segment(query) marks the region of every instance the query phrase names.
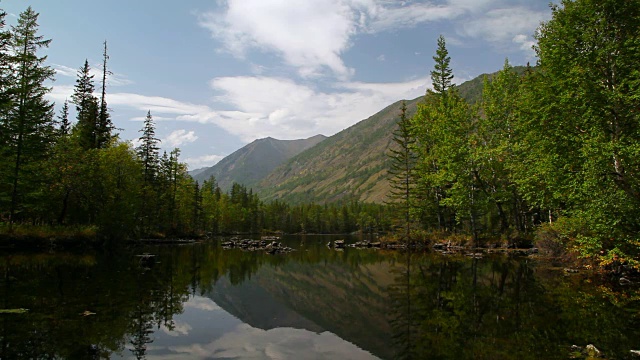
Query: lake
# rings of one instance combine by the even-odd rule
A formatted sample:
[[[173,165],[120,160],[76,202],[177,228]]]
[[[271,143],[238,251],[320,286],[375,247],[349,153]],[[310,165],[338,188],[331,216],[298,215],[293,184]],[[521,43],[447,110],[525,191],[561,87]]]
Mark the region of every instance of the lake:
[[[327,249],[326,242],[345,236],[287,236],[281,241],[298,251],[282,255],[222,249],[219,240],[187,245],[132,246],[110,251],[78,254],[59,250],[40,253],[0,253],[0,307],[4,309],[0,316],[0,359],[418,359],[566,359],[588,345],[592,344],[610,359],[632,358],[630,350],[640,350],[640,293],[637,287],[603,284],[598,278],[581,273],[568,273],[541,259],[498,255],[475,258],[424,253],[412,254],[409,262],[405,252],[347,248],[343,250]],[[146,253],[156,255],[148,260],[139,256]],[[348,243],[357,239],[346,237]]]

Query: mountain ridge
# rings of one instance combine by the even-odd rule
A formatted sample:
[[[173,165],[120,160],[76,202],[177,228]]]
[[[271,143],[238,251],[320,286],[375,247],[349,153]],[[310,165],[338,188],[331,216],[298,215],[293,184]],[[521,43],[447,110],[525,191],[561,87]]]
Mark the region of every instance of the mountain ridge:
[[[265,176],[286,160],[313,146],[327,138],[323,135],[316,135],[306,139],[286,140],[280,140],[269,137],[255,140],[226,157],[213,166],[205,169],[195,169],[191,176],[198,182],[202,182],[214,176],[220,187],[223,191],[228,191],[234,182],[242,184],[248,187],[253,187]]]

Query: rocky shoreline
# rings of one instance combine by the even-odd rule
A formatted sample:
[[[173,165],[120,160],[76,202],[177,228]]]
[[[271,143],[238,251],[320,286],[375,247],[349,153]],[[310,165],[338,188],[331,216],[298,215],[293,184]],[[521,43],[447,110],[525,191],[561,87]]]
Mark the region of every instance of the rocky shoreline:
[[[259,240],[247,239],[243,239],[235,237],[221,243],[223,250],[240,249],[244,251],[262,251],[272,255],[289,253],[295,251],[295,249],[285,246],[280,241],[279,243],[280,238],[276,236],[265,236]]]

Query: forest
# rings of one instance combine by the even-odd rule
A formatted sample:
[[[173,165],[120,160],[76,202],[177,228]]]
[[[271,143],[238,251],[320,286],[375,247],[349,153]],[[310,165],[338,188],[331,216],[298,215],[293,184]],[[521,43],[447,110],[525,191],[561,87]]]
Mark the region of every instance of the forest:
[[[54,104],[45,97],[50,90],[47,85],[54,77],[55,71],[46,64],[46,57],[38,54],[52,42],[38,34],[38,14],[30,7],[20,15],[17,25],[6,29],[3,11],[0,54],[1,145],[2,152],[0,196],[3,233],[45,236],[65,234],[83,234],[87,237],[103,240],[121,240],[146,237],[202,236],[212,234],[257,233],[266,230],[292,232],[347,232],[384,226],[384,206],[346,202],[341,205],[308,205],[292,207],[278,202],[263,204],[252,190],[236,183],[228,193],[222,193],[214,177],[199,185],[188,175],[186,165],[180,162],[180,149],[160,154],[153,116],[149,111],[140,132],[140,147],[119,139],[113,124],[107,101],[108,53],[105,41],[101,77],[97,86],[87,60],[79,70],[71,101],[64,103],[59,114],[54,114]],[[76,114],[75,122],[69,118],[72,105]]]
[[[640,8],[637,1],[599,1],[581,0],[552,5],[552,19],[541,25],[535,35],[537,63],[519,76],[506,60],[502,71],[485,79],[481,102],[471,106],[457,92],[444,37],[439,37],[432,76],[433,90],[429,90],[413,118],[400,115],[400,125],[395,135],[394,195],[405,215],[404,219],[413,226],[466,234],[478,244],[488,238],[502,237],[513,243],[523,237],[535,235],[536,244],[558,254],[569,252],[598,261],[602,265],[626,263],[637,268],[640,245],[640,124],[639,120],[640,72],[637,66],[640,56]]]
[[[6,26],[4,11],[0,16],[0,233],[12,236],[19,234],[82,234],[99,239],[122,240],[131,238],[193,236],[271,231],[310,233],[389,232],[402,227],[406,236],[430,241],[426,234],[465,235],[477,246],[490,239],[503,239],[510,243],[535,238],[538,244],[559,253],[569,251],[597,260],[603,265],[625,262],[637,267],[640,244],[640,125],[638,117],[640,96],[640,7],[636,1],[564,1],[552,7],[552,19],[540,25],[535,35],[537,62],[522,75],[515,72],[507,60],[500,72],[485,79],[481,101],[470,105],[457,91],[444,36],[438,39],[431,84],[414,117],[398,111],[398,127],[390,153],[391,159],[392,204],[363,204],[348,199],[336,204],[291,205],[277,201],[263,203],[252,190],[236,183],[228,193],[222,193],[214,178],[199,184],[188,175],[178,148],[161,154],[152,113],[148,112],[137,147],[119,138],[107,103],[108,49],[105,41],[101,79],[94,81],[88,61],[79,68],[73,94],[56,115],[54,105],[47,97],[55,73],[41,53],[52,42],[38,33],[38,14],[30,7],[20,14],[16,26]],[[71,106],[75,109],[76,119],[69,119]]]

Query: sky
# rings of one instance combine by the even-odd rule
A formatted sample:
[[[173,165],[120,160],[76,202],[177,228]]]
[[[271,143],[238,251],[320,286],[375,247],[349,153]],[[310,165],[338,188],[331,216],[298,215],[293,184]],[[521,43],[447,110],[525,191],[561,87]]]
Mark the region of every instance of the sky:
[[[112,73],[107,82],[107,101],[120,138],[136,145],[147,111],[151,111],[163,150],[181,149],[180,159],[192,169],[210,166],[250,142],[260,138],[271,137],[282,140],[306,138],[319,134],[330,136],[372,115],[394,102],[423,95],[430,86],[430,78],[438,35],[445,36],[456,84],[500,69],[507,58],[512,65],[535,64],[534,36],[537,27],[552,16],[548,0],[185,0],[111,0],[105,1],[67,0],[3,0],[0,5],[8,14],[7,25],[14,25],[18,15],[30,5],[39,15],[39,34],[52,41],[49,48],[39,51],[57,72],[49,97],[58,107],[71,96],[79,68],[88,60],[95,74],[96,87],[100,88],[103,42],[107,40],[109,59],[107,67]]]

